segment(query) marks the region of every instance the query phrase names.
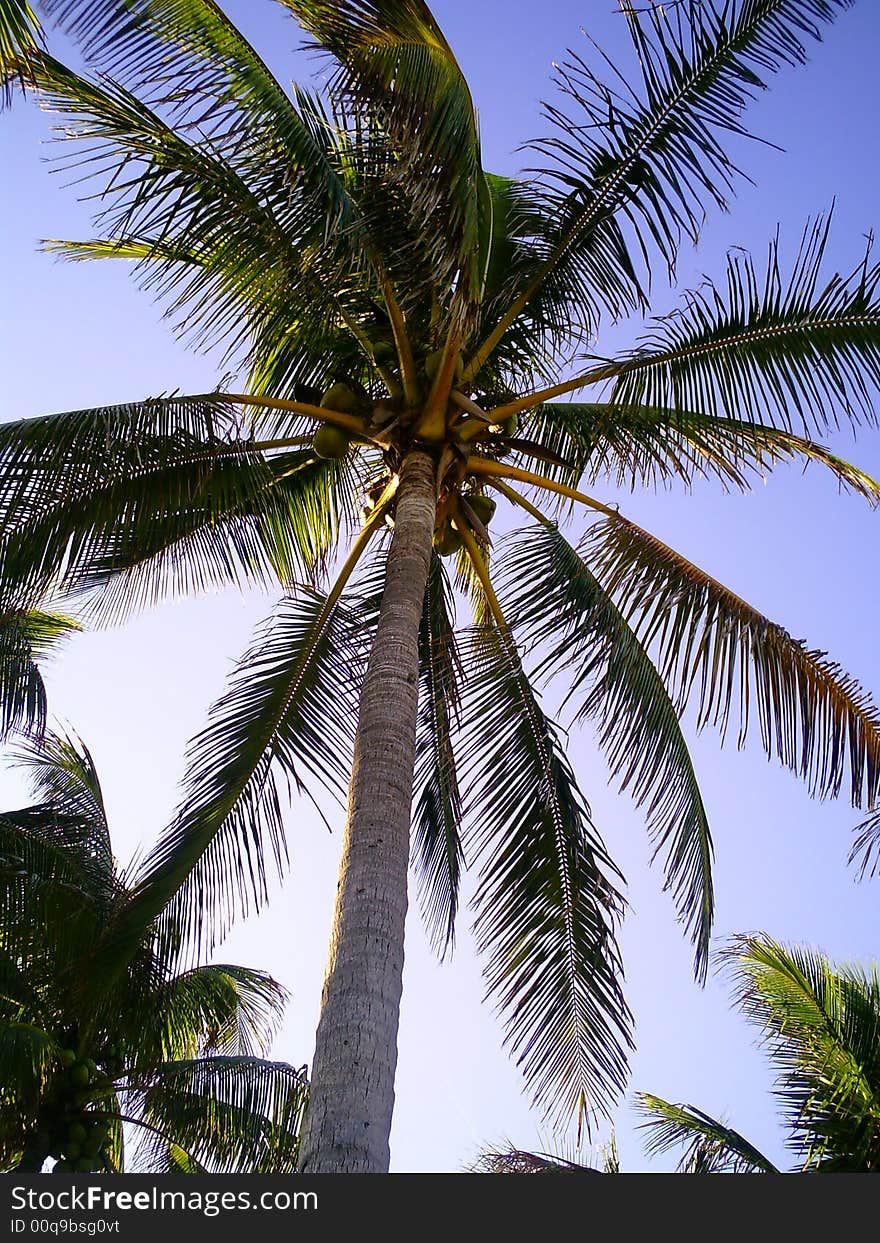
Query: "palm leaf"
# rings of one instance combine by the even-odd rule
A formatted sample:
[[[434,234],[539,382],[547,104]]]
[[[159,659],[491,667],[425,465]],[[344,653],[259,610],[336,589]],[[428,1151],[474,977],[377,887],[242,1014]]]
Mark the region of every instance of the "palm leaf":
[[[230,1056],[264,1056],[271,1044],[288,997],[287,991],[267,973],[230,964],[213,964],[194,968],[172,977],[159,991],[155,1004],[165,1031],[165,1057],[170,1060],[192,1057],[199,1051]]]
[[[505,545],[500,579],[506,616],[531,645],[541,645],[541,671],[565,671],[579,719],[595,718],[599,726],[599,740],[608,757],[612,774],[646,811],[656,855],[665,850],[666,887],[672,891],[682,919],[695,944],[695,971],[699,979],[705,977],[713,915],[712,845],[708,822],[688,749],[673,705],[662,680],[640,642],[576,549],[572,548],[555,527],[538,527],[521,534]]]
[[[722,958],[735,981],[735,1003],[748,1020],[762,1031],[765,1045],[779,1073],[775,1093],[789,1125],[789,1146],[802,1157],[804,1169],[864,1171],[877,1170],[880,1158],[880,976],[875,965],[867,971],[851,965],[836,969],[822,954],[807,948],[783,946],[766,935],[734,938]]]
[[[0,89],[0,106],[11,101],[16,80],[23,86],[30,81],[27,64],[28,54],[40,49],[43,44],[42,30],[36,15],[27,0],[0,0]]]
[[[191,744],[183,801],[173,825],[145,860],[129,909],[111,940],[123,937],[126,924],[136,929],[163,911],[170,928],[197,942],[223,933],[236,913],[261,906],[266,897],[269,861],[282,868],[287,852],[276,770],[299,789],[309,776],[322,788],[345,790],[355,709],[352,682],[360,657],[345,610],[316,592],[304,590],[282,600],[237,667],[228,692],[213,706],[207,728]]]
[[[475,629],[465,650],[462,753],[469,757],[462,770],[467,826],[463,844],[469,857],[480,864],[479,886],[475,898],[475,931],[479,950],[487,955],[487,989],[506,1017],[507,1042],[517,1055],[536,1100],[561,1118],[576,1112],[587,1127],[592,1110],[605,1109],[624,1084],[630,1015],[621,993],[621,964],[612,929],[622,902],[612,883],[617,874],[591,823],[588,810],[561,747],[556,729],[540,709],[510,638],[494,629]]]
[[[69,593],[88,593],[94,606],[111,616],[157,600],[169,592],[227,583],[283,581],[315,575],[332,549],[341,521],[353,510],[353,479],[345,463],[317,461],[309,451],[262,454],[240,430],[238,418],[220,394],[194,397],[163,398],[24,421],[0,427],[0,511],[5,519],[5,534],[0,540],[0,576],[7,590],[23,596],[52,585]]]
[[[434,553],[430,564],[419,638],[420,656],[420,704],[417,728],[413,818],[414,861],[425,920],[433,942],[441,954],[453,946],[459,886],[464,860],[461,841],[462,806],[453,736],[459,723],[461,660],[454,630],[454,603],[448,578],[439,557]]]
[[[169,1138],[201,1164],[219,1173],[291,1173],[295,1171],[299,1134],[307,1098],[307,1084],[303,1072],[284,1064],[243,1057],[215,1057],[165,1064],[140,1096],[140,1110],[145,1121],[160,1132],[159,1143],[144,1144],[139,1162],[144,1169],[167,1173],[167,1145]]]
[[[447,41],[423,0],[342,0],[331,5],[319,0],[282,0],[320,47],[331,53],[340,66],[330,83],[331,93],[370,116],[379,118],[398,148],[399,162],[395,175],[406,185],[416,214],[426,222],[436,214],[443,228],[432,227],[433,256],[438,270],[438,283],[449,283],[457,272],[462,274],[466,295],[474,301],[481,296],[486,259],[481,257],[481,216],[492,215],[487,185],[482,172],[476,115],[468,86]]]
[[[871,392],[880,382],[880,264],[868,265],[867,258],[850,276],[821,280],[822,265],[831,218],[808,225],[796,260],[787,281],[780,270],[778,237],[770,245],[766,272],[760,276],[750,255],[737,250],[729,256],[726,291],[709,284],[689,293],[684,307],[655,321],[636,348],[602,375],[614,381],[611,397],[615,405],[662,407],[684,413],[690,410],[710,411],[791,430],[793,420],[798,418],[807,436],[811,426],[821,433],[838,425],[841,418],[875,424]]]
[[[12,732],[18,731],[39,737],[44,731],[46,719],[46,694],[38,663],[48,658],[71,633],[81,628],[72,618],[33,609],[7,608],[0,610],[0,741],[7,739]]]
[[[631,0],[622,0],[641,82],[633,72],[619,73],[601,53],[596,59],[614,75],[610,84],[574,51],[557,70],[557,81],[572,111],[545,104],[545,113],[556,134],[532,145],[550,159],[546,171],[577,204],[559,247],[560,257],[607,216],[616,214],[628,222],[645,256],[654,245],[672,269],[682,233],[695,245],[708,204],[725,209],[739,173],[724,145],[725,139],[751,136],[741,118],[746,107],[766,86],[766,79],[781,68],[807,61],[806,40],[821,38],[821,26],[852,5],[853,0],[702,0],[684,5],[639,7]]]
[[[525,428],[528,438],[565,461],[566,466],[545,465],[544,474],[571,483],[605,481],[634,491],[639,486],[655,487],[678,480],[688,486],[697,478],[715,478],[724,485],[745,491],[781,462],[816,463],[830,471],[841,487],[865,498],[873,508],[880,503],[880,483],[818,442],[782,429],[742,419],[726,418],[708,413],[647,407],[627,407],[609,403],[546,403],[530,415]]]
[[[623,518],[606,518],[593,527],[582,548],[596,574],[644,646],[655,653],[659,669],[680,710],[694,697],[699,728],[711,722],[725,735],[733,712],[739,715],[738,740],[741,746],[756,715],[764,750],[805,780],[813,797],[838,797],[847,778],[853,806],[875,806],[880,788],[880,716],[870,696],[823,653],[812,650],[662,542]]]
[[[637,1108],[646,1119],[640,1126],[647,1132],[646,1148],[650,1155],[663,1154],[675,1148],[685,1146],[685,1151],[678,1165],[679,1173],[776,1173],[780,1172],[765,1156],[736,1131],[689,1105],[673,1104],[646,1093],[638,1093]]]

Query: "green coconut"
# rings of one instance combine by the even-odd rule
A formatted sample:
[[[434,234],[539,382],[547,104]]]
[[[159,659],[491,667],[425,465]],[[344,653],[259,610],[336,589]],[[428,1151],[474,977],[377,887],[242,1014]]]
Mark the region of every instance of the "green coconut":
[[[511,414],[500,424],[504,435],[509,438],[516,436],[519,428],[519,416],[516,414]]]
[[[59,1055],[61,1063],[64,1068],[70,1068],[77,1060],[77,1054],[73,1049],[67,1048],[63,1048]]]
[[[392,341],[384,340],[380,340],[373,343],[373,354],[377,363],[382,364],[393,361],[396,357],[396,347]]]
[[[442,347],[426,356],[424,364],[425,373],[430,380],[434,380],[439,370],[443,358],[444,350]],[[462,357],[459,353],[455,358],[454,377],[454,384],[459,383],[463,375],[464,366]]]
[[[84,1061],[77,1061],[69,1068],[67,1073],[68,1081],[72,1087],[79,1088],[85,1087],[89,1084],[91,1077],[91,1073],[88,1064]]]
[[[446,519],[434,535],[433,544],[436,551],[440,556],[450,556],[454,554],[461,548],[463,543],[461,534],[452,524],[450,520]]]
[[[345,456],[349,449],[350,443],[350,436],[345,430],[329,424],[323,424],[317,431],[313,440],[313,447],[316,454],[320,457],[326,459],[339,459]]]
[[[349,413],[356,409],[358,402],[356,394],[346,385],[342,383],[335,383],[325,391],[321,398],[320,405],[325,408],[336,410],[345,413]]]
[[[88,1131],[81,1121],[75,1120],[68,1125],[66,1134],[68,1143],[73,1143],[82,1144],[87,1139]]]
[[[466,497],[468,504],[484,526],[488,526],[496,511],[497,507],[496,501],[491,497],[480,494]]]

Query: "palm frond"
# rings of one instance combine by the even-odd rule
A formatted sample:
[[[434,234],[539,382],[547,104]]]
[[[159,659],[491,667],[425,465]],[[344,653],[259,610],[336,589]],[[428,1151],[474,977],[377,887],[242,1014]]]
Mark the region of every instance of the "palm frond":
[[[880,976],[875,965],[867,970],[851,965],[836,968],[823,954],[809,948],[784,946],[765,935],[734,937],[722,956],[735,985],[735,1003],[748,1020],[760,1029],[768,1052],[779,1073],[775,1093],[789,1126],[789,1146],[803,1159],[803,1169],[863,1171],[877,1170],[880,1162]]]
[[[646,1149],[650,1155],[660,1155],[680,1147],[685,1149],[678,1165],[678,1171],[684,1173],[777,1173],[781,1172],[765,1156],[736,1131],[706,1114],[688,1105],[670,1103],[650,1094],[638,1093],[637,1109],[646,1119],[640,1127],[647,1132]]]
[[[426,923],[436,949],[442,954],[453,946],[458,903],[458,891],[464,860],[461,841],[462,803],[453,738],[459,722],[461,661],[454,629],[454,607],[449,580],[439,557],[434,553],[429,569],[419,641],[421,679],[413,801],[414,865],[419,881],[419,891]]]
[[[806,62],[808,40],[820,39],[822,27],[852,5],[853,0],[702,0],[698,3],[640,6],[632,0],[621,0],[638,69],[619,71],[599,52],[596,69],[572,50],[557,71],[557,82],[566,100],[562,108],[545,104],[545,114],[556,133],[532,145],[550,161],[544,171],[576,205],[560,248],[561,256],[609,215],[621,217],[632,230],[645,257],[655,246],[672,270],[682,234],[695,243],[709,205],[724,209],[740,175],[725,146],[726,139],[751,136],[742,119],[746,106],[766,88],[768,77],[784,67]],[[599,75],[611,70],[610,83]]]
[[[15,84],[25,87],[31,79],[28,70],[28,54],[43,48],[43,34],[36,14],[27,0],[0,0],[0,108],[11,101]]]
[[[295,1173],[299,1134],[307,1099],[307,1083],[304,1073],[286,1064],[245,1057],[213,1057],[165,1064],[140,1096],[140,1110],[145,1121],[159,1131],[158,1141],[148,1142],[142,1147],[139,1164],[147,1170],[167,1173],[167,1144],[170,1139],[204,1166],[217,1173]]]
[[[708,283],[686,295],[685,305],[669,315],[655,319],[634,350],[607,368],[603,376],[613,380],[611,399],[616,406],[664,407],[678,412],[703,411],[791,430],[797,419],[808,436],[812,427],[821,434],[842,421],[876,423],[872,394],[880,384],[880,264],[869,265],[869,255],[849,276],[821,277],[831,217],[808,224],[791,273],[785,279],[780,266],[778,236],[770,245],[766,272],[761,276],[749,254],[738,250],[729,254],[726,291]]]
[[[473,1173],[496,1174],[600,1174],[600,1170],[561,1158],[517,1149],[490,1149],[482,1152],[478,1160],[469,1171]]]
[[[544,474],[574,484],[605,480],[620,488],[655,487],[681,481],[687,488],[698,478],[716,479],[726,488],[748,490],[780,463],[817,464],[831,472],[842,489],[863,497],[873,508],[880,504],[880,483],[858,467],[840,457],[822,444],[785,430],[744,419],[727,418],[708,413],[647,407],[628,407],[607,403],[547,403],[529,415],[524,434],[548,452],[564,460],[565,465],[545,463]]]
[[[240,417],[220,394],[163,398],[6,424],[0,430],[0,511],[5,523],[0,541],[0,578],[5,590],[22,597],[51,587],[87,598],[91,617],[113,617],[177,591],[226,583],[282,581],[315,576],[331,552],[340,527],[353,508],[356,479],[346,462],[320,462],[307,450],[262,454],[240,427]]]
[[[880,864],[880,809],[876,809],[857,826],[856,830],[857,836],[850,854],[850,863],[861,858],[860,873],[863,877],[866,874],[875,875]]]
[[[465,649],[462,754],[467,755],[462,774],[467,827],[463,842],[468,856],[481,867],[475,901],[475,931],[479,950],[487,955],[486,986],[506,1018],[507,1042],[518,1057],[536,1101],[561,1118],[576,1114],[588,1128],[593,1111],[606,1110],[624,1084],[631,1018],[621,992],[621,964],[613,928],[622,903],[613,883],[618,875],[596,833],[555,728],[541,710],[509,635],[490,628],[473,630]]]
[[[738,744],[744,744],[752,719],[756,716],[764,751],[804,779],[813,797],[838,797],[847,780],[853,806],[875,806],[880,790],[880,713],[869,695],[822,652],[812,650],[662,542],[625,519],[616,517],[597,522],[585,540],[583,550],[598,578],[644,646],[656,654],[658,668],[680,710],[695,699],[698,728],[713,723],[725,737],[732,715],[739,714]]]
[[[540,672],[565,672],[578,719],[593,718],[599,725],[599,741],[608,757],[612,775],[645,810],[657,855],[665,851],[666,888],[672,891],[683,922],[695,943],[695,973],[705,978],[713,915],[712,844],[706,813],[685,739],[664,683],[639,640],[582,557],[553,526],[530,529],[505,542],[502,552],[500,581],[506,616],[528,642],[541,650]]]
[[[45,689],[39,666],[40,662],[45,661],[70,634],[80,629],[79,624],[71,618],[55,613],[15,607],[0,609],[0,742],[16,731],[40,737],[44,731],[47,711]]]
[[[420,0],[342,0],[329,6],[321,0],[282,0],[320,47],[330,52],[339,65],[330,82],[330,92],[355,111],[380,120],[396,147],[399,160],[392,179],[402,181],[419,221],[442,220],[442,228],[431,227],[432,251],[440,283],[450,284],[457,274],[468,299],[476,302],[483,290],[487,246],[479,244],[491,231],[491,200],[482,169],[476,116],[470,92],[452,51],[428,7]]]
[[[138,927],[164,910],[170,929],[196,943],[221,935],[237,913],[261,906],[266,895],[270,862],[282,870],[287,856],[277,772],[299,789],[309,777],[322,789],[346,789],[355,708],[353,684],[361,655],[344,608],[316,592],[304,590],[282,600],[238,665],[227,693],[213,706],[207,727],[191,744],[182,804],[170,829],[145,860],[129,909],[122,922]]]
[[[221,963],[196,967],[170,978],[159,991],[154,1003],[165,1032],[165,1058],[171,1061],[194,1057],[197,1052],[230,1056],[264,1056],[270,1047],[288,997],[287,991],[265,972],[230,964]]]

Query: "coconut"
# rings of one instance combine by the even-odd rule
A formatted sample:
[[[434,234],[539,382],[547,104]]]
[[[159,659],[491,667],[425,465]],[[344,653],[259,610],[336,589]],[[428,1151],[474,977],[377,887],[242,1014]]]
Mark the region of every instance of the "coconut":
[[[430,380],[434,380],[439,370],[443,357],[444,349],[440,348],[427,355],[424,364],[425,373]],[[462,358],[460,354],[455,357],[454,377],[453,382],[456,384],[460,382],[463,374],[464,366]]]
[[[380,340],[373,343],[372,349],[375,360],[378,364],[382,364],[393,361],[396,357],[396,348],[393,342],[386,340]]]
[[[433,545],[437,553],[441,556],[450,556],[457,552],[462,546],[463,541],[460,533],[447,518],[434,534]]]
[[[509,438],[516,436],[519,426],[519,418],[517,414],[511,414],[501,424],[502,430],[505,436]]]
[[[87,1139],[88,1133],[86,1128],[81,1121],[75,1120],[68,1125],[67,1130],[67,1141],[70,1143],[81,1144]]]
[[[68,1081],[72,1087],[85,1087],[89,1083],[91,1076],[90,1070],[88,1064],[84,1061],[77,1061],[68,1069]]]
[[[497,508],[497,504],[493,498],[481,494],[479,495],[473,495],[466,498],[471,508],[484,526],[488,525],[494,515]]]
[[[320,403],[321,407],[332,409],[345,413],[351,412],[358,406],[358,399],[355,393],[346,385],[342,383],[335,383],[323,393]]]
[[[320,457],[326,459],[339,459],[345,456],[350,446],[350,435],[344,430],[330,424],[323,424],[317,431],[313,440],[313,447],[316,454]]]

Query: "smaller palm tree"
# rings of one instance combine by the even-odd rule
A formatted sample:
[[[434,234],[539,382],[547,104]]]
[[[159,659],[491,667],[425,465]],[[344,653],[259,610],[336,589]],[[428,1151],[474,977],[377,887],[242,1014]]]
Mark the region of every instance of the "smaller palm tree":
[[[31,776],[36,802],[23,810],[0,813],[0,1170],[39,1171],[51,1156],[56,1171],[289,1172],[295,1168],[299,1129],[306,1096],[304,1071],[263,1059],[286,1000],[284,990],[265,972],[218,963],[175,971],[179,939],[171,922],[156,919],[133,936],[130,921],[122,938],[111,934],[131,892],[131,879],[115,867],[101,789],[92,759],[83,744],[48,733],[40,743],[29,742],[17,755]],[[109,928],[115,961],[104,952],[98,971],[93,949]]]
[[[877,965],[836,964],[814,949],[784,946],[765,935],[736,937],[721,957],[735,979],[737,1008],[759,1029],[771,1059],[780,1072],[773,1092],[787,1129],[786,1142],[796,1161],[792,1172],[880,1172],[880,975]],[[689,1105],[674,1105],[653,1096],[641,1095],[640,1108],[647,1115],[648,1148],[653,1154],[684,1147],[679,1168],[719,1172],[777,1172],[777,1167],[739,1133]]]

